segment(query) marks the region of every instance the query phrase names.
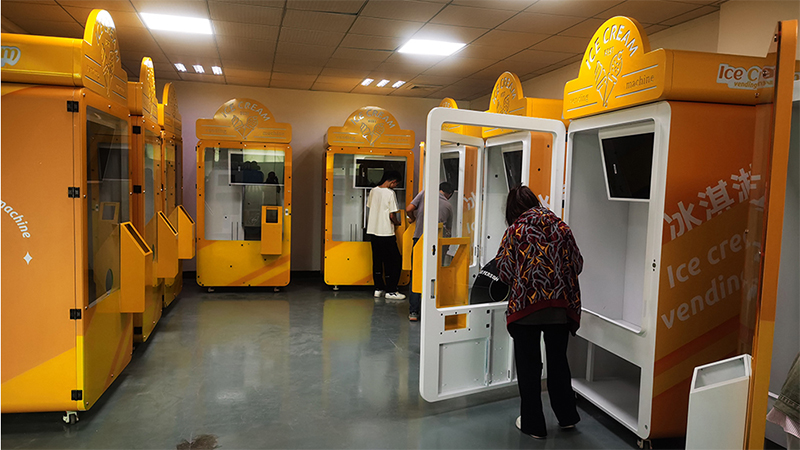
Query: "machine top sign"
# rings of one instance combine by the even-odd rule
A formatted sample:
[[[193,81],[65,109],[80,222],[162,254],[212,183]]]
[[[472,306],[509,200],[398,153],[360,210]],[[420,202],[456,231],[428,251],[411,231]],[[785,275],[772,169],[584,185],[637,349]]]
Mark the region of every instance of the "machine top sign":
[[[244,141],[267,143],[290,143],[292,131],[290,124],[276,122],[268,108],[256,100],[245,98],[234,98],[223,104],[216,112],[213,119],[197,119],[196,135],[198,139]]]
[[[392,114],[382,108],[374,106],[365,106],[353,112],[342,127],[330,127],[327,134],[327,142],[329,146],[365,147],[399,149],[410,149],[414,147],[414,130],[402,130]]]

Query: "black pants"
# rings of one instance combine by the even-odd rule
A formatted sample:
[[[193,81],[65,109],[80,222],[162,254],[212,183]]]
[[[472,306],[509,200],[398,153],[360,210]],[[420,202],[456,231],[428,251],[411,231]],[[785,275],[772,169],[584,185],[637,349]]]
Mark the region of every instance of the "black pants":
[[[569,337],[569,330],[567,324],[538,325],[523,325],[512,323],[508,325],[508,330],[514,340],[515,359],[517,368],[518,383],[521,399],[521,429],[525,433],[543,437],[547,434],[541,398],[541,384],[542,362],[540,346],[541,333],[544,333],[547,368],[547,386],[552,408],[561,426],[573,425],[580,420],[576,407],[576,400],[571,384],[571,375],[567,358],[567,348]]]
[[[369,235],[371,243],[373,268],[373,281],[376,290],[383,290],[387,292],[398,292],[398,283],[401,271],[402,259],[397,244],[396,236],[381,236]]]

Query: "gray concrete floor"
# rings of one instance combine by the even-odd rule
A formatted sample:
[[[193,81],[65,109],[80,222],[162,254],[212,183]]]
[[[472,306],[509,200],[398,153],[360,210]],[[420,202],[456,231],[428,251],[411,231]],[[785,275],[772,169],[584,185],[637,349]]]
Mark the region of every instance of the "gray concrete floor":
[[[61,413],[3,414],[0,445],[4,448],[172,448],[203,435],[213,435],[221,448],[636,448],[636,436],[585,401],[578,402],[582,419],[574,432],[559,431],[545,394],[545,411],[549,422],[548,440],[535,440],[518,432],[513,423],[518,414],[519,402],[515,388],[430,404],[418,395],[419,347],[420,325],[407,320],[408,303],[390,304],[372,299],[372,290],[357,289],[334,292],[317,278],[297,278],[280,294],[267,290],[222,290],[210,294],[187,279],[183,294],[166,312],[150,340],[136,349],[131,364],[91,410],[81,414],[79,424],[69,427],[60,422]]]

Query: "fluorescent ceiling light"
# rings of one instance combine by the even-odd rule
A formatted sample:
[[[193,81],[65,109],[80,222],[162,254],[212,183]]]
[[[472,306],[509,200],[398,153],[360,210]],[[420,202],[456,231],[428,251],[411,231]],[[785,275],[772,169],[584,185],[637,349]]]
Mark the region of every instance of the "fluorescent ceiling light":
[[[205,73],[204,69],[202,65],[193,65],[193,68],[196,73],[200,74]]]
[[[405,84],[405,82],[403,81],[396,81],[392,86],[392,88],[398,88]]]
[[[440,41],[411,39],[397,51],[403,53],[429,55],[438,55],[445,56],[453,54],[465,46],[467,44]]]
[[[366,78],[362,81],[361,85],[364,86],[369,86],[374,80],[370,78]]]
[[[206,34],[213,34],[209,19],[169,15],[145,13],[139,13],[142,19],[147,27],[152,30],[159,30],[181,32],[185,33]]]
[[[379,82],[378,82],[376,86],[378,87],[382,87],[389,83],[390,80],[384,79]]]
[[[186,68],[183,64],[179,63],[176,63],[174,64],[176,68],[179,72],[186,72],[187,69]]]
[[[222,68],[218,66],[212,66],[212,72],[216,75],[222,75]]]

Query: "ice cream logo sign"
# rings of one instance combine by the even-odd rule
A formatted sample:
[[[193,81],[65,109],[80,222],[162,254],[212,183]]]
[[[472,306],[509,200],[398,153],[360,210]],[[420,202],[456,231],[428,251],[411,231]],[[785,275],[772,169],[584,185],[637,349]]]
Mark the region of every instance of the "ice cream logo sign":
[[[259,126],[259,120],[267,121],[271,119],[271,114],[269,110],[260,103],[243,100],[231,100],[223,106],[221,114],[223,119],[230,119],[230,126],[239,133],[242,139],[246,140],[252,131]]]
[[[502,114],[508,114],[510,110],[512,100],[519,98],[521,91],[521,84],[516,76],[509,72],[505,72],[500,77],[495,84],[491,99],[490,108],[490,112]]]
[[[102,69],[102,76],[105,81],[106,91],[110,94],[111,88],[115,70],[120,61],[120,55],[118,46],[115,26],[113,20],[108,12],[104,11],[100,11],[97,16],[94,29],[94,42],[100,45],[102,49],[100,53],[101,57],[100,65]]]
[[[607,108],[609,99],[620,78],[625,60],[632,57],[638,52],[643,42],[640,25],[631,19],[624,17],[614,17],[606,22],[595,34],[583,57],[583,64],[587,70],[594,70],[594,87],[601,99],[603,107]]]
[[[2,46],[2,62],[1,66],[4,67],[7,65],[9,66],[13,66],[17,64],[21,57],[22,52],[18,47],[8,46]]]
[[[351,116],[350,122],[359,128],[361,136],[372,146],[386,132],[387,128],[391,129],[397,126],[393,117],[384,110],[372,108],[362,108]]]
[[[721,63],[718,69],[716,82],[719,84],[725,84],[731,89],[735,89],[754,90],[764,88],[769,88],[773,86],[775,74],[775,66],[766,66],[762,67],[755,65],[748,68],[732,66],[725,63]]]

